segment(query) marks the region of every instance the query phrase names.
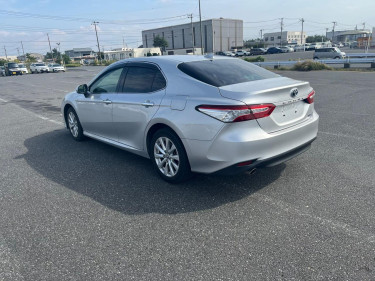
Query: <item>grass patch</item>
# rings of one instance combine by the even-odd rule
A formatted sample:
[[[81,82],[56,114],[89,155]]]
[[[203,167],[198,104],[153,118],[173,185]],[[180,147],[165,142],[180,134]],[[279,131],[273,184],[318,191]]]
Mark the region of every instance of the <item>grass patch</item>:
[[[326,70],[333,70],[333,68],[328,66],[327,65],[322,63],[309,60],[308,61],[300,62],[295,64],[291,69],[291,70],[300,71],[309,71]]]
[[[244,58],[245,61],[250,62],[263,62],[265,61],[264,57],[260,56],[256,56],[258,57],[250,57],[252,58],[248,57]]]
[[[69,64],[66,64],[65,67],[78,67],[82,66],[78,63],[73,63]]]

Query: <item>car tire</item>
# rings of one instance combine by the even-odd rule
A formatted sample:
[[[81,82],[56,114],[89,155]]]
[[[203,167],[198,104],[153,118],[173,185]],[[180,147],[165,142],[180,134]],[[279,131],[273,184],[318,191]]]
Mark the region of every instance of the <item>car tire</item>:
[[[152,137],[149,147],[148,151],[154,167],[157,172],[161,178],[170,183],[179,183],[185,181],[190,178],[192,174],[188,158],[184,147],[179,137],[170,129],[165,128],[157,131]]]
[[[334,59],[340,59],[340,57],[336,56],[338,57],[334,57]]]
[[[312,58],[315,60],[316,60],[320,59],[317,57]]]
[[[66,116],[67,127],[69,128],[70,133],[74,140],[78,141],[82,141],[84,139],[83,130],[79,120],[78,116],[75,111],[71,106],[67,111]]]

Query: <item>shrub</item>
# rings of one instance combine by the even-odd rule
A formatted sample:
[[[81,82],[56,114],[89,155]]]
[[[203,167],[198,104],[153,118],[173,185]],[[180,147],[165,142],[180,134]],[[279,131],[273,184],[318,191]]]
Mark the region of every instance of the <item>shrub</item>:
[[[332,70],[332,68],[322,63],[309,60],[308,61],[300,62],[296,63],[293,67],[292,70],[301,71],[305,71],[324,70]]]
[[[258,57],[249,58],[249,57],[244,58],[245,61],[250,62],[263,62],[265,61],[264,57],[260,56],[256,56]]]

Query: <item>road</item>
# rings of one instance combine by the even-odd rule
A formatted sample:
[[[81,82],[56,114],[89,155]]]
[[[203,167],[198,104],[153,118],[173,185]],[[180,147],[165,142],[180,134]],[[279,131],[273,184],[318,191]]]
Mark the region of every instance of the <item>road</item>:
[[[78,84],[88,82],[101,68],[88,67],[81,70],[55,74],[42,74],[17,77],[0,77],[0,280],[375,280],[375,274],[375,160],[374,74],[355,72],[280,72],[285,76],[309,81],[317,93],[315,105],[321,117],[319,136],[308,152],[276,167],[260,170],[253,175],[247,174],[231,177],[198,175],[188,182],[178,185],[171,185],[159,179],[148,160],[93,140],[74,142],[61,122],[59,106],[64,93],[75,88]]]

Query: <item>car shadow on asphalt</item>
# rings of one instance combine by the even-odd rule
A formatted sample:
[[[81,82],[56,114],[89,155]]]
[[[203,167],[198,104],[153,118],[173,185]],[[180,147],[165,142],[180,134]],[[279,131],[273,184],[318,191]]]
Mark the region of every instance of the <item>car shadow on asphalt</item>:
[[[285,164],[266,169],[259,170],[254,174],[245,173],[234,176],[222,176],[196,175],[189,181],[176,185],[168,184],[160,178],[154,170],[150,160],[91,139],[80,142],[74,141],[67,130],[60,129],[27,139],[24,144],[29,152],[16,158],[24,158],[29,165],[44,177],[53,181],[60,185],[90,198],[111,209],[127,214],[137,215],[139,214],[154,213],[173,214],[191,212],[215,208],[241,199],[269,185],[279,178],[285,168]]]

